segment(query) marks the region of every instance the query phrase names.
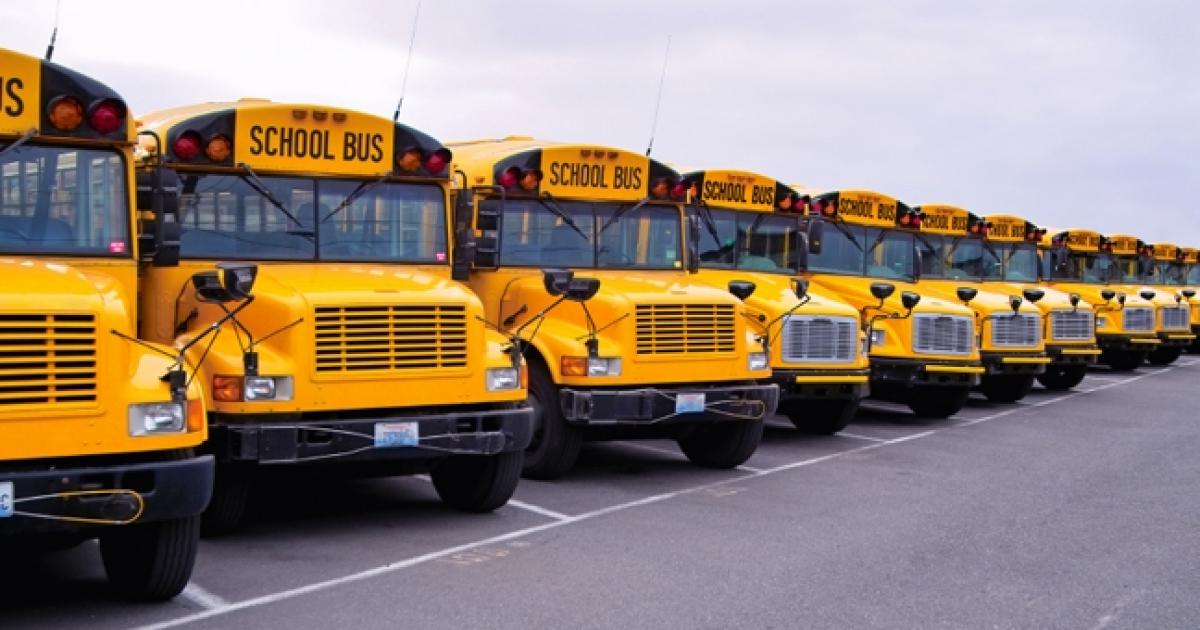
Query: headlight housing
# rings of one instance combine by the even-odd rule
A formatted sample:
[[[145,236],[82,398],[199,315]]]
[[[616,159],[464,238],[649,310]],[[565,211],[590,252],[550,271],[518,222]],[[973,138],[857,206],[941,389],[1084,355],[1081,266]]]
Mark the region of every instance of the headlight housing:
[[[128,427],[129,435],[134,437],[181,433],[186,430],[186,403],[178,402],[168,402],[164,403],[141,403],[128,405]]]
[[[769,368],[767,354],[763,352],[752,352],[748,354],[748,360],[747,367],[750,372],[767,370]]]
[[[562,357],[561,362],[561,373],[565,376],[584,376],[591,377],[620,376],[622,372],[622,362],[620,357]]]
[[[870,347],[876,347],[884,345],[886,340],[886,331],[883,329],[873,328],[870,333]]]
[[[215,400],[223,402],[289,401],[293,399],[294,393],[294,381],[292,376],[247,376],[215,375],[213,379],[212,394]]]
[[[1108,318],[1105,316],[1097,316],[1095,320],[1095,327],[1098,329],[1105,328],[1109,326]]]
[[[516,390],[520,388],[520,369],[511,367],[502,367],[500,368],[488,368],[485,372],[487,391],[491,392]]]

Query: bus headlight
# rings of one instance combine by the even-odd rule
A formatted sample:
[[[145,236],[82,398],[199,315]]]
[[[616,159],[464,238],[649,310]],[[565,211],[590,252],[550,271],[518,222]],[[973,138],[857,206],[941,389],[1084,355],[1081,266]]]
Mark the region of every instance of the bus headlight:
[[[753,372],[767,370],[768,368],[768,359],[766,353],[762,352],[751,352],[748,356],[748,370]]]
[[[504,367],[500,368],[490,368],[486,370],[486,389],[490,392],[515,390],[520,387],[520,373],[519,369],[510,367]]]
[[[186,424],[186,411],[184,403],[171,402],[169,403],[147,403],[133,404],[128,407],[128,429],[130,436],[137,437],[141,436],[180,433],[184,431]]]
[[[561,371],[564,376],[584,376],[591,377],[620,376],[622,371],[622,362],[620,357],[562,357],[561,362]]]
[[[293,380],[291,376],[268,377],[258,376],[246,376],[244,380],[244,400],[249,401],[257,401],[268,400],[285,401],[292,400],[294,391]]]
[[[1098,316],[1095,321],[1095,325],[1097,329],[1105,328],[1109,325],[1107,317],[1103,316]]]
[[[875,347],[884,345],[886,340],[886,331],[882,329],[871,329],[870,346]]]

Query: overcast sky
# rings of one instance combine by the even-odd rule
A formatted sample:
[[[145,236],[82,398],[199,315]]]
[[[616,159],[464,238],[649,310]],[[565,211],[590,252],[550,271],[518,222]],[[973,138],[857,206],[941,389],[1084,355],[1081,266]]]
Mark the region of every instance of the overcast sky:
[[[1012,212],[1053,227],[1078,226],[1200,246],[1200,81],[1200,4],[1192,1],[1016,1],[992,2],[875,0],[858,2],[634,1],[578,2],[424,0],[401,120],[445,141],[519,134],[646,150],[666,38],[673,37],[653,156],[680,167],[740,168],[815,187],[866,187],[890,194],[911,204],[950,202],[979,213]],[[253,96],[345,106],[390,116],[399,93],[416,0],[142,2],[62,0],[60,33],[54,59],[106,82],[123,94],[136,114],[187,103]],[[0,0],[0,45],[42,55],[54,20],[54,1]]]

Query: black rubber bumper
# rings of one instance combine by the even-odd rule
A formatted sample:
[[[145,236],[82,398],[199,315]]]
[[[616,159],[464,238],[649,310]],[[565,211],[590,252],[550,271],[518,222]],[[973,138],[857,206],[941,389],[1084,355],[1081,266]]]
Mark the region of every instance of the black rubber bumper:
[[[701,423],[729,420],[760,419],[775,413],[781,391],[776,383],[689,387],[649,387],[634,389],[602,389],[581,390],[568,388],[561,389],[561,400],[564,417],[571,424],[590,426],[676,424]],[[682,394],[704,394],[703,408],[698,411],[677,411],[677,402]]]
[[[1070,352],[1076,350],[1095,350],[1099,348],[1075,346],[1062,346],[1046,345],[1046,351],[1051,359],[1051,365],[1058,366],[1084,366],[1096,364],[1099,357],[1099,353],[1093,354],[1071,354]]]
[[[15,470],[8,468],[0,472],[0,485],[12,484],[13,496],[8,498],[14,515],[0,519],[0,535],[32,533],[68,532],[87,528],[161,521],[199,515],[206,507],[211,497],[215,459],[206,455],[180,460],[120,465],[83,465],[76,467],[58,465],[32,470]]]
[[[817,399],[854,400],[863,398],[869,395],[870,370],[852,371],[845,370],[839,371],[773,369],[771,381],[779,385],[781,396],[787,399]],[[863,382],[837,382],[848,377],[860,377]]]
[[[1127,351],[1150,352],[1157,348],[1160,344],[1159,340],[1155,337],[1146,336],[1134,337],[1127,335],[1097,335],[1097,341],[1098,345],[1102,350],[1109,351]],[[1150,340],[1150,343],[1136,343],[1134,339]]]
[[[1009,353],[981,352],[981,360],[988,376],[1012,375],[1017,376],[1035,376],[1044,373],[1048,363],[1022,363],[1021,360],[1032,359],[1046,359],[1048,355],[1041,353]]]
[[[506,409],[492,409],[429,414],[394,415],[348,419],[317,419],[290,421],[279,419],[237,423],[237,416],[220,416],[210,419],[210,444],[219,461],[274,464],[377,462],[400,460],[438,459],[451,455],[489,455],[526,449],[532,437],[533,410],[528,407]],[[402,435],[415,425],[415,434]],[[390,432],[384,425],[392,425]]]
[[[871,386],[879,385],[888,390],[898,387],[933,386],[973,387],[979,384],[981,375],[974,373],[947,371],[936,371],[940,367],[980,367],[941,361],[924,361],[904,359],[883,359],[871,358]],[[933,366],[933,370],[927,369],[927,366]]]
[[[1192,345],[1196,338],[1190,331],[1180,331],[1176,332],[1164,332],[1157,335],[1160,342],[1160,347],[1172,347],[1185,348]]]

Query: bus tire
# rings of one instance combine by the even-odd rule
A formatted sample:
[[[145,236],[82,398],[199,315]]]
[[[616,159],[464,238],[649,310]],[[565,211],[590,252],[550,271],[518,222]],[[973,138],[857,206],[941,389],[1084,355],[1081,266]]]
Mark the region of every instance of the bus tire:
[[[1177,360],[1182,353],[1182,347],[1159,347],[1152,351],[1147,356],[1147,360],[1151,365],[1162,366],[1169,365]]]
[[[909,390],[907,404],[917,417],[928,419],[945,419],[957,413],[965,406],[970,394],[970,389],[966,387],[926,386],[917,386]]]
[[[857,398],[849,400],[810,400],[793,402],[783,409],[784,412],[795,427],[800,431],[816,435],[833,435],[845,429],[857,412],[860,402]]]
[[[1045,373],[1037,376],[1037,380],[1048,390],[1057,391],[1069,390],[1082,382],[1086,375],[1087,367],[1083,365],[1055,366],[1047,366]]]
[[[534,429],[532,439],[524,454],[523,475],[530,479],[550,480],[559,478],[574,466],[581,450],[583,435],[582,429],[568,424],[563,417],[559,391],[545,367],[533,361],[529,366],[529,401],[534,411]]]
[[[99,537],[102,561],[111,586],[121,596],[129,600],[150,602],[167,600],[179,594],[190,580],[199,544],[200,516],[194,516],[179,519],[124,526],[114,526]]]
[[[761,441],[765,423],[761,420],[740,420],[738,421],[721,421],[706,425],[699,425],[691,428],[676,440],[682,451],[693,464],[708,468],[731,469],[745,463],[753,454]]]
[[[1105,351],[1101,357],[1101,361],[1115,371],[1133,371],[1145,362],[1146,353],[1138,351]]]
[[[981,390],[990,401],[1000,403],[1014,403],[1024,398],[1032,390],[1035,379],[1035,375],[992,375],[982,378]]]
[[[481,513],[491,512],[507,503],[514,493],[521,475],[524,456],[523,451],[512,451],[487,456],[473,455],[452,456],[438,463],[430,472],[432,482],[439,496],[447,505],[466,512]]]
[[[251,468],[232,465],[218,465],[211,499],[201,518],[201,534],[205,537],[213,537],[229,534],[238,528],[244,520],[248,505],[252,482]]]

